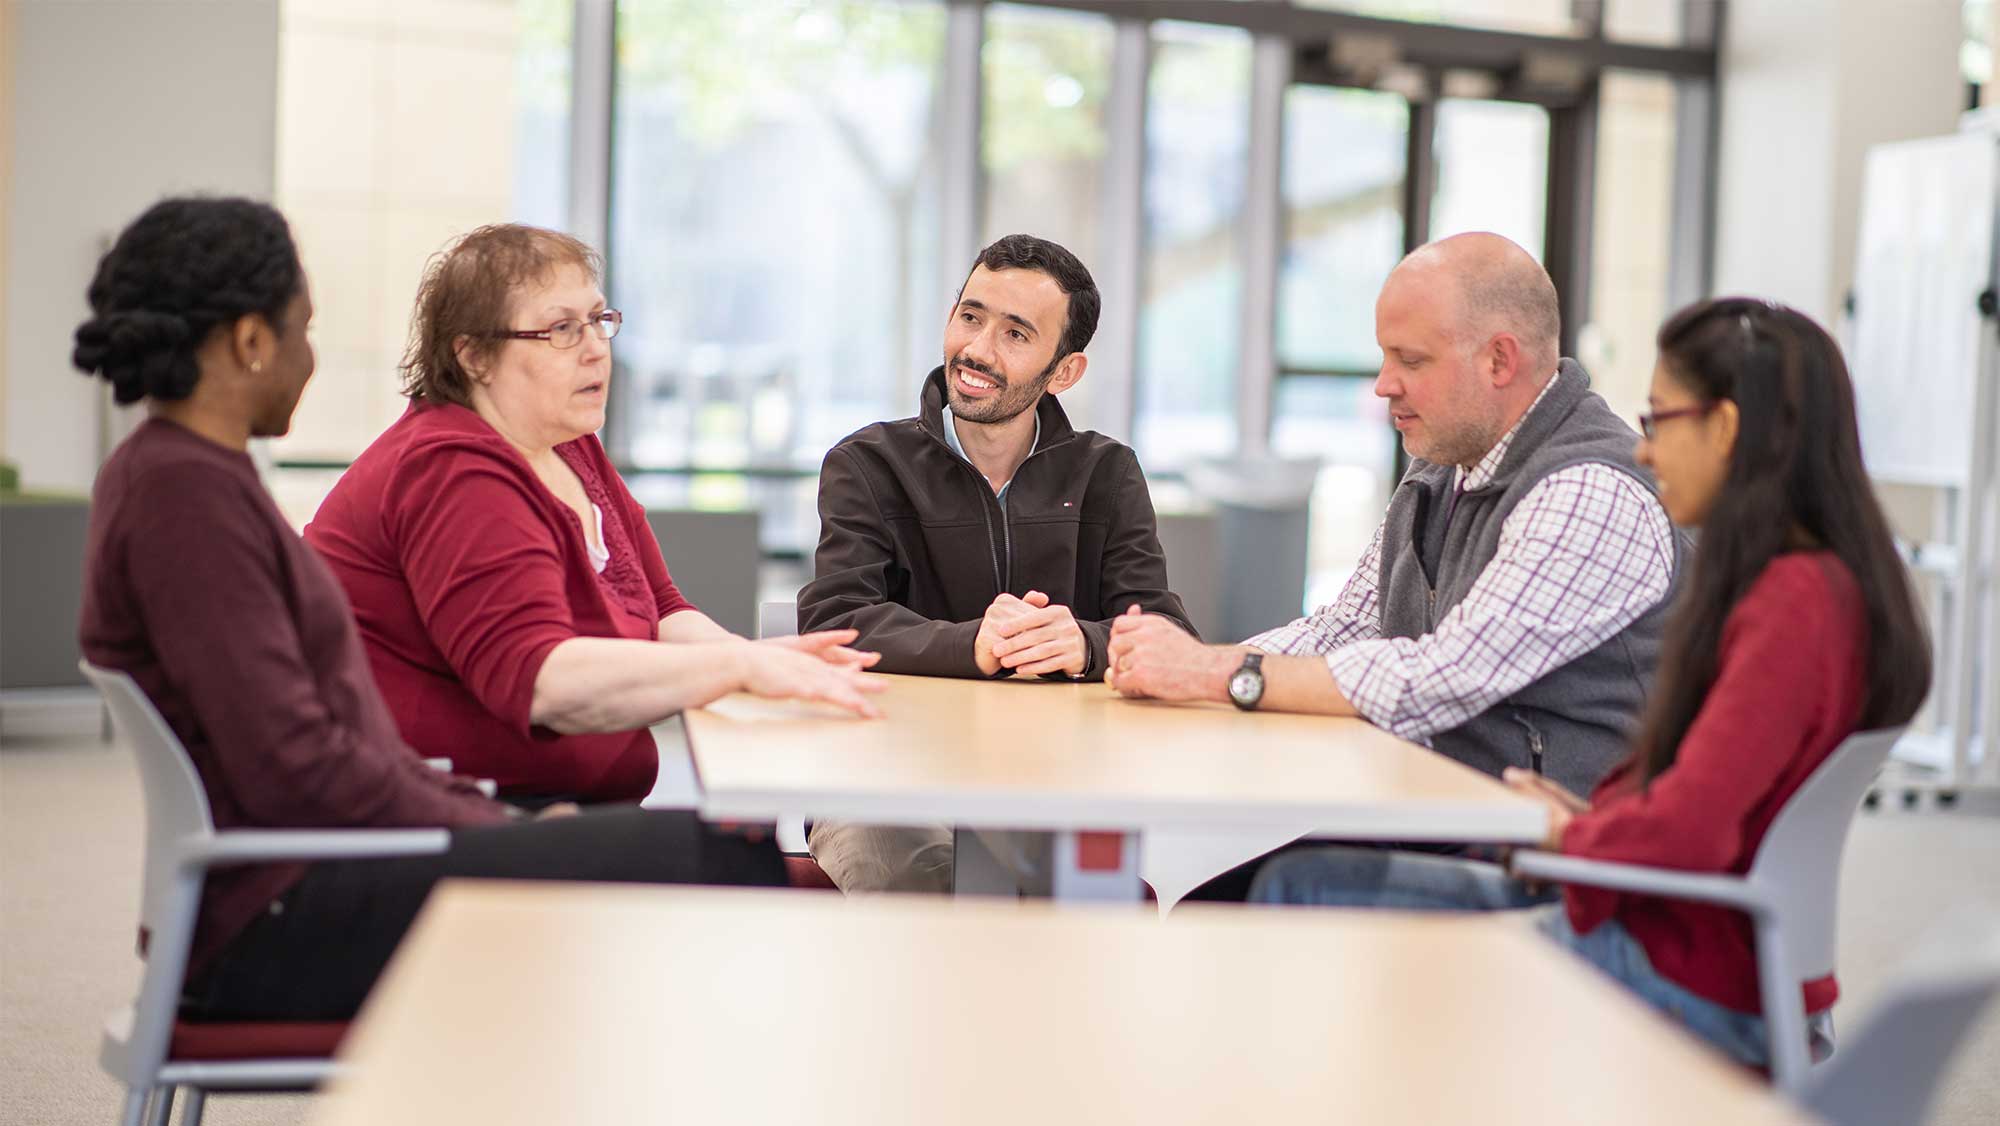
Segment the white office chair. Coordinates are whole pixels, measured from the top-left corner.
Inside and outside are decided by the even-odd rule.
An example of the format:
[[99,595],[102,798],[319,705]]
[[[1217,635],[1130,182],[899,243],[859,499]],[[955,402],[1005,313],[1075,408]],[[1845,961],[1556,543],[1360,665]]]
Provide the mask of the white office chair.
[[140,916],[140,947],[145,965],[136,1001],[107,1021],[100,1053],[100,1064],[128,1089],[121,1116],[122,1126],[165,1125],[177,1091],[186,1090],[183,1126],[198,1126],[209,1091],[280,1091],[313,1089],[332,1074],[331,1047],[344,1030],[344,1022],[180,1022],[177,1013],[205,874],[209,868],[254,863],[354,859],[439,853],[449,845],[447,830],[216,830],[202,784],[177,736],[128,675],[79,661],[83,674],[96,686],[138,761],[144,796],[147,832]]
[[1527,877],[1728,906],[1748,913],[1754,923],[1761,997],[1770,1040],[1771,1073],[1774,1084],[1795,1097],[1804,1090],[1810,1067],[1801,984],[1834,972],[1840,859],[1855,812],[1902,728],[1857,733],[1830,754],[1774,819],[1746,876],[1681,872],[1531,851],[1515,853],[1514,872]]
[[1925,936],[1922,953],[1910,961],[1855,1035],[1848,1037],[1839,1054],[1813,1073],[1804,1101],[1814,1114],[1833,1126],[1874,1126],[1885,1123],[1923,1123],[1939,1079],[1967,1029],[2000,990],[2000,917],[1967,913],[1953,918]]

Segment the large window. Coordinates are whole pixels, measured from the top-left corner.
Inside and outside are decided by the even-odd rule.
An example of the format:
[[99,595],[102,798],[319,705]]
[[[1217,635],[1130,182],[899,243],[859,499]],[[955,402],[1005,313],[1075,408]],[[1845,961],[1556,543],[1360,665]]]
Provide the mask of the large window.
[[617,347],[628,461],[641,468],[813,467],[836,440],[866,422],[908,414],[947,299],[937,292],[935,158],[942,124],[935,111],[945,11],[938,3],[712,3],[707,0],[628,0],[620,5],[610,250],[612,288],[629,321]]
[[403,347],[414,293],[426,259],[448,239],[481,224],[517,218],[561,224],[565,184],[546,170],[567,165],[569,0],[531,0],[483,5],[488,22],[465,24],[462,10],[434,3],[350,7],[288,0],[281,15],[275,199],[288,215],[315,288],[318,374],[305,395],[291,436],[275,445],[281,458],[343,460],[356,455],[401,412],[396,369]]
[[1446,97],[1439,104],[1434,144],[1438,169],[1429,236],[1434,239],[1465,231],[1488,230],[1511,239],[1539,259],[1543,257],[1546,227],[1549,126],[1548,112],[1538,105]]
[[[1100,265],[1100,229],[1104,203],[1103,170],[1106,145],[1105,99],[1111,79],[1112,21],[1101,16],[996,4],[988,10],[982,53],[982,243],[1012,233],[1034,234],[1066,246],[1089,267]],[[1096,383],[1087,376],[1061,398],[1077,428],[1115,428],[1114,421],[1096,416]],[[943,306],[937,324],[930,327],[933,341],[940,340]]]
[[1593,387],[1627,420],[1643,408],[1653,366],[1656,332],[1668,314],[1677,92],[1672,80],[1655,75],[1613,72],[1602,77],[1596,157],[1594,232],[1592,243],[1590,321],[1578,335],[1578,357],[1593,375]]
[[[391,5],[342,5],[285,0],[280,28],[274,201],[286,212],[314,289],[318,374],[306,390],[289,436],[272,444],[277,459],[342,464],[360,453],[403,409],[397,372],[417,285],[428,257],[453,237],[482,224],[516,219],[562,225],[566,206],[571,0],[510,0],[471,6],[418,1]],[[307,520],[338,470],[289,474],[274,482],[281,502],[295,521]]]
[[1147,95],[1143,242],[1145,259],[1137,367],[1135,444],[1144,465],[1154,472],[1174,468],[1191,458],[1224,456],[1236,441],[1236,387],[1242,316],[1242,222],[1248,145],[1250,36],[1237,30],[1161,22],[1152,28],[1153,48]]
[[1404,251],[1403,200],[1410,114],[1404,99],[1391,94],[1297,85],[1286,94],[1283,174],[1285,239],[1276,327],[1280,371],[1274,395],[1272,450],[1280,456],[1318,459],[1321,466],[1312,497],[1306,605],[1330,600],[1365,548],[1387,498],[1395,448],[1385,406],[1371,391],[1380,356],[1374,333],[1374,302],[1380,287]]

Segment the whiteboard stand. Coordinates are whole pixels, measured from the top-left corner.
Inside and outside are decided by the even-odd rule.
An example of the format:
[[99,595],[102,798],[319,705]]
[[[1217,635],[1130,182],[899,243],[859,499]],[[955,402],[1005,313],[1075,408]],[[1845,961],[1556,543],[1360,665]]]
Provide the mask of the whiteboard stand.
[[2000,571],[2000,456],[2000,318],[1993,311],[2000,282],[2000,129],[1969,120],[1959,135],[1873,146],[1867,156],[1856,286],[1856,315],[1851,359],[1867,460],[1877,481],[1931,487],[1937,499],[1932,527],[1945,529],[1946,542],[1920,544],[1911,551],[1911,567],[1938,584],[1931,611],[1934,656],[1931,729],[1906,735],[1870,801],[1898,790],[1909,807],[1928,794],[1948,806],[1966,792],[2000,793],[2000,723],[1989,719],[2000,697],[2000,648],[1993,576]]

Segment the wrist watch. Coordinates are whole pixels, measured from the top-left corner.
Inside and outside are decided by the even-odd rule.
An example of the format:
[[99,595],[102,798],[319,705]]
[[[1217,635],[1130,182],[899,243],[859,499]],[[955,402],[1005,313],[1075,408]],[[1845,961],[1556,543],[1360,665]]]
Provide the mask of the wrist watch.
[[1253,710],[1260,701],[1265,689],[1265,679],[1260,667],[1264,653],[1254,652],[1247,655],[1242,664],[1231,676],[1226,687],[1230,700],[1238,709],[1246,711]]

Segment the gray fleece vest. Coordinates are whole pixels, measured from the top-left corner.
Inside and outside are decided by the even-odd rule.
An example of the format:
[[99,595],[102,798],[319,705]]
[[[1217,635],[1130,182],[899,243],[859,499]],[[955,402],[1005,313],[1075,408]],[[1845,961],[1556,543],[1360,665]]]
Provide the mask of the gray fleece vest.
[[[1652,492],[1652,477],[1634,462],[1635,432],[1616,417],[1602,398],[1589,389],[1589,377],[1575,361],[1563,359],[1554,384],[1524,420],[1490,484],[1451,499],[1455,467],[1414,460],[1394,494],[1383,527],[1379,602],[1382,630],[1386,637],[1415,638],[1426,634],[1463,599],[1497,552],[1502,525],[1514,508],[1540,481],[1563,468],[1598,462],[1630,475]],[[1432,747],[1451,758],[1495,776],[1509,765],[1538,770],[1583,795],[1630,750],[1629,740],[1651,684],[1660,649],[1665,615],[1680,577],[1686,539],[1674,533],[1674,581],[1667,597],[1599,647],[1557,668],[1462,725],[1433,735]]]

